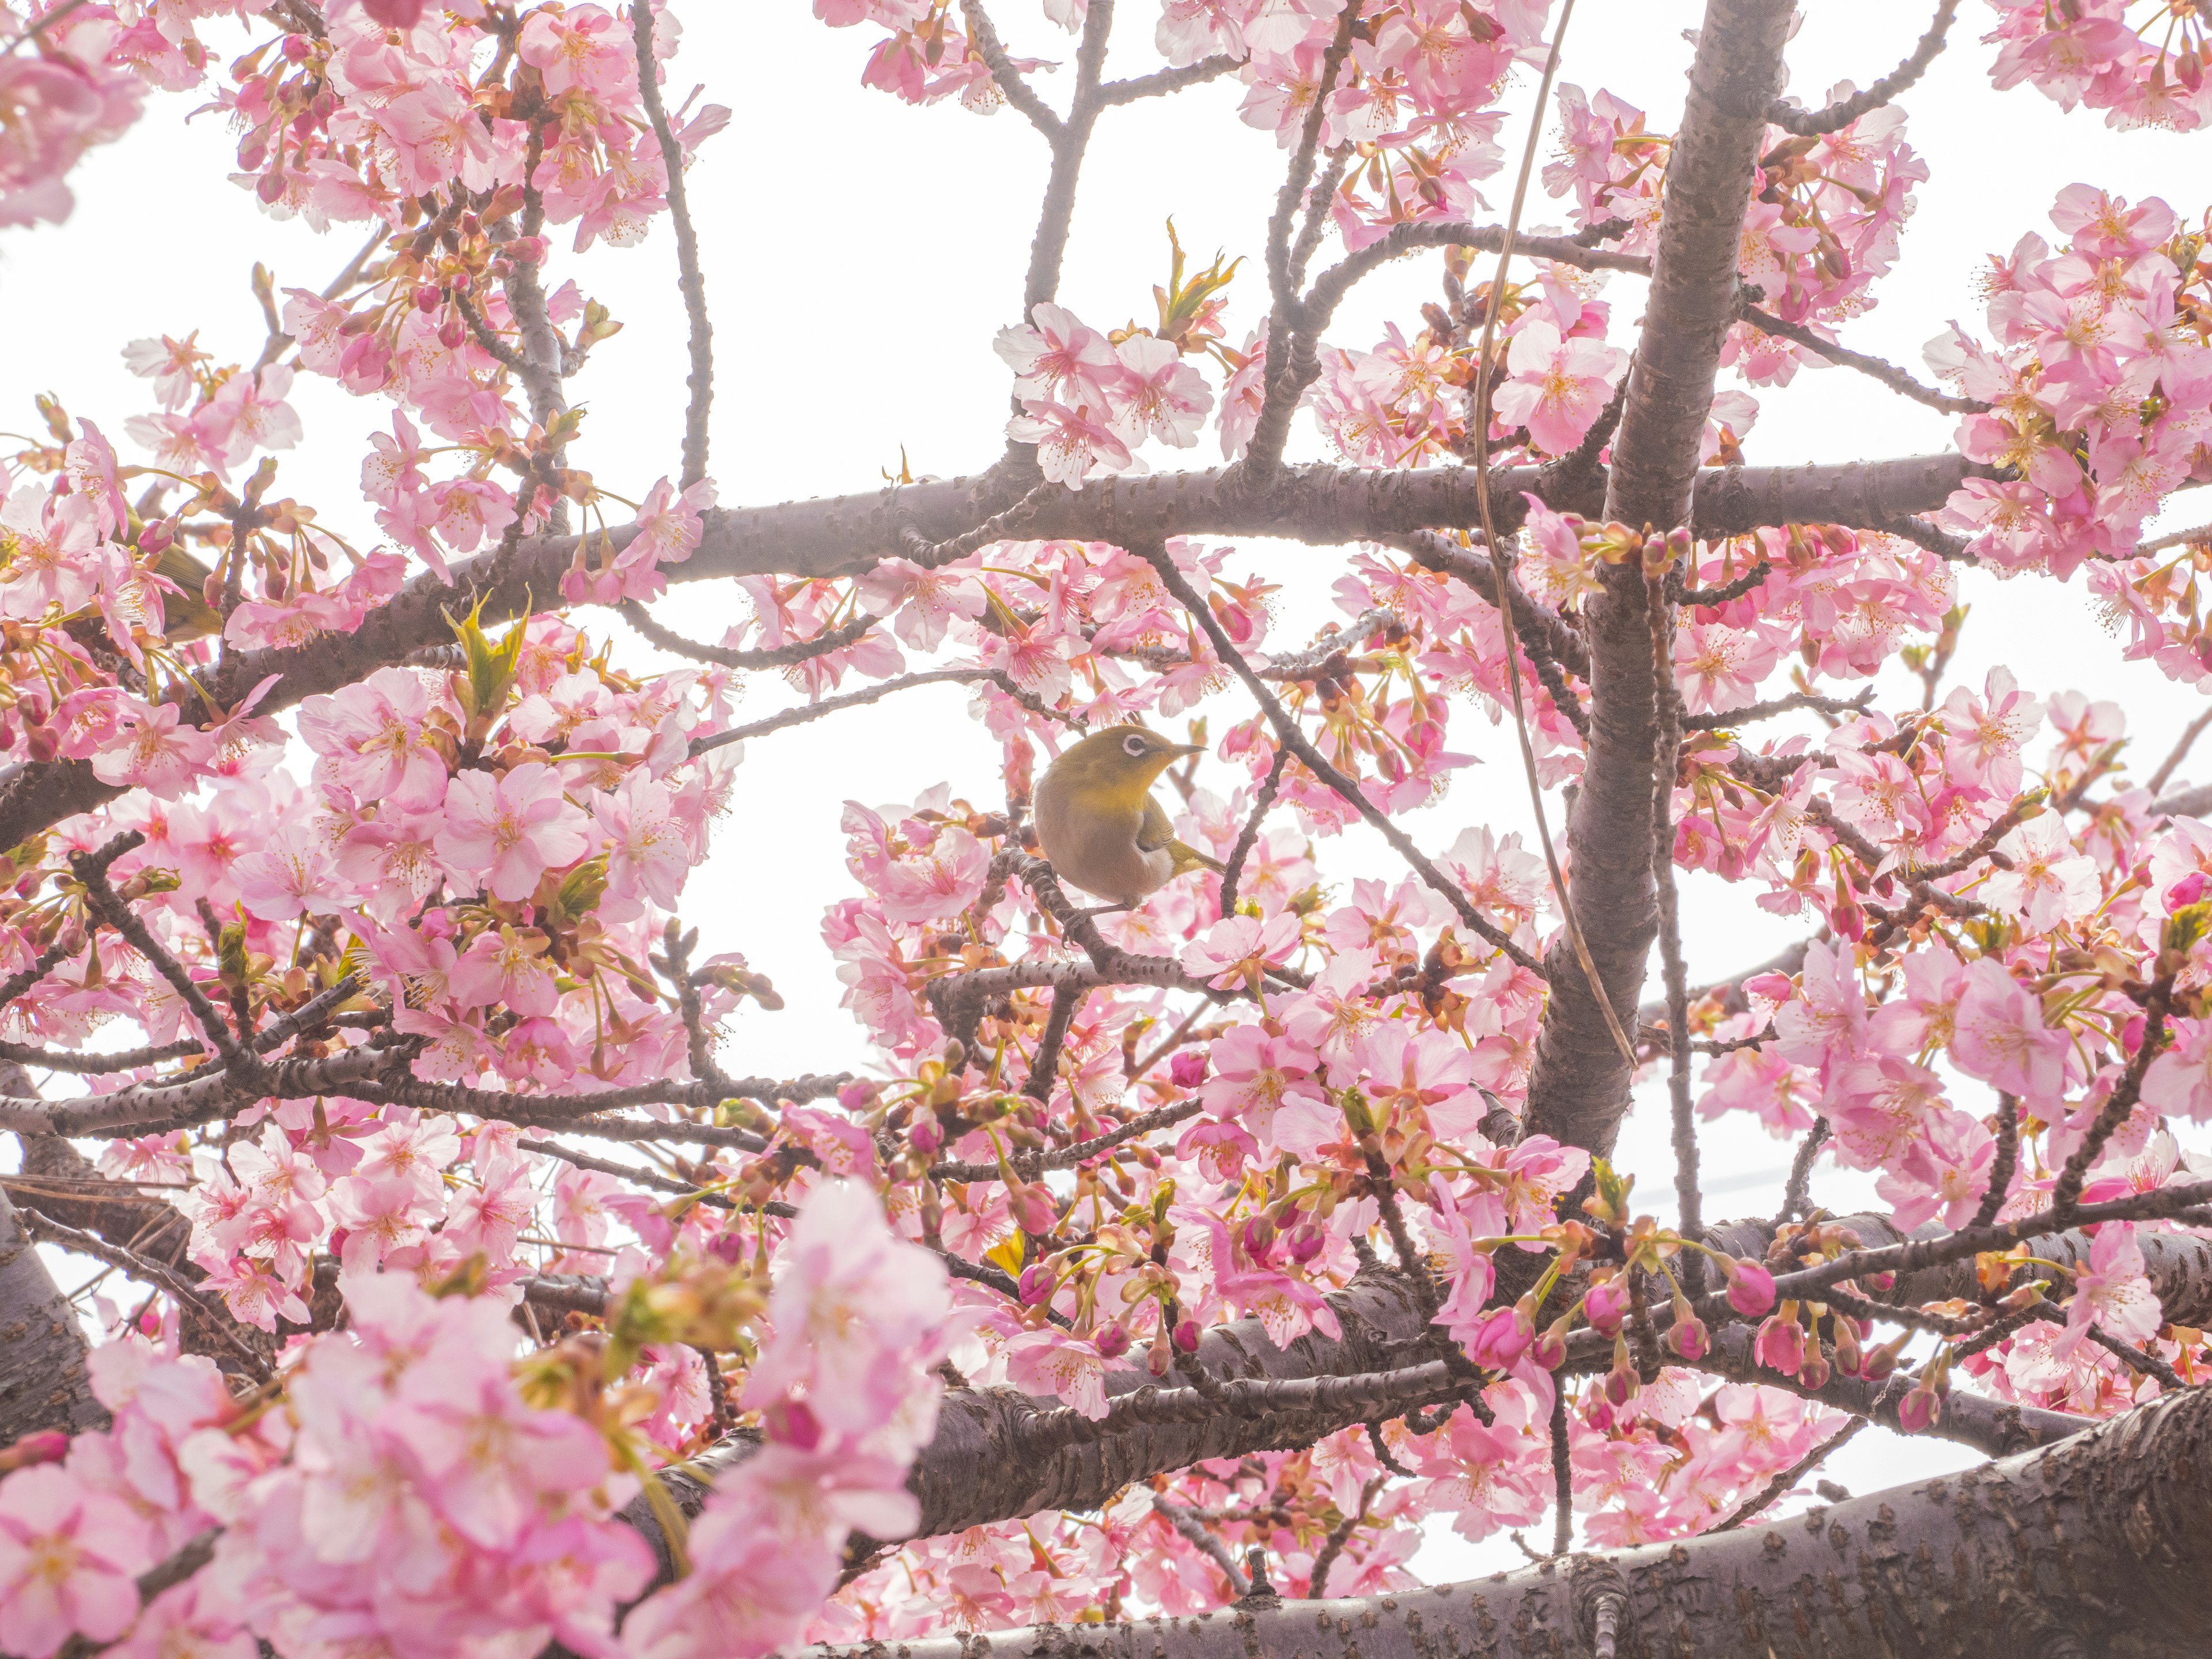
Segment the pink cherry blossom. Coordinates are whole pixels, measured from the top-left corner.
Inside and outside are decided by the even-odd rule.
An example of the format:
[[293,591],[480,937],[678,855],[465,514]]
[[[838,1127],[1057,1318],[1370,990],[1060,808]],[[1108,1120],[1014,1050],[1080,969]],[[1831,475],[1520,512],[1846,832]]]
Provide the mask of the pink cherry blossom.
[[495,897],[512,901],[527,896],[544,872],[562,868],[583,853],[590,842],[585,814],[566,799],[558,771],[540,762],[526,762],[496,780],[484,773],[464,772],[453,780],[445,801],[445,828],[435,838],[439,856],[465,880],[488,872],[488,885]]

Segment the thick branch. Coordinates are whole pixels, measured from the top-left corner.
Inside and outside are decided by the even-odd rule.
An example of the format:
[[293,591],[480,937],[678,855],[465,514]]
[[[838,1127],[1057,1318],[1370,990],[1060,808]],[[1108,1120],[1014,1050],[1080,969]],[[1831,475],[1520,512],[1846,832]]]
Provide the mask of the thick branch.
[[[2164,1659],[2212,1616],[2212,1507],[2203,1504],[2201,1472],[2212,1458],[2212,1391],[2197,1390],[2169,1398],[2044,1450],[1808,1512],[1803,1518],[1653,1545],[1603,1558],[1547,1563],[1470,1583],[1354,1600],[1304,1601],[1139,1624],[1039,1626],[1020,1639],[1030,1659],[1247,1659],[1267,1653],[1313,1659],[1424,1659],[1460,1652],[1512,1659],[1598,1652],[1720,1659],[2044,1659],[2093,1652],[2118,1659]],[[901,1644],[901,1659],[965,1659],[971,1638],[963,1636]],[[872,1650],[822,1647],[822,1659],[859,1659]]]
[[[1090,481],[1080,492],[1046,491],[1021,526],[1024,539],[1079,538],[1125,545],[1181,535],[1273,536],[1322,546],[1430,527],[1472,527],[1480,521],[1471,469],[1376,471],[1328,465],[1278,468],[1263,487],[1224,488],[1229,469]],[[1002,479],[986,477],[887,489],[863,495],[706,513],[702,545],[689,562],[666,568],[674,583],[767,574],[831,579],[865,573],[886,558],[905,556],[902,530],[937,543],[955,538],[1016,500]],[[573,536],[525,538],[503,561],[492,553],[454,563],[454,587],[423,574],[351,633],[237,658],[239,684],[278,677],[258,710],[273,715],[452,638],[445,612],[461,613],[482,597],[486,626],[521,615],[556,592],[577,550]],[[1702,470],[1694,482],[1694,524],[1701,535],[1734,535],[1763,526],[1817,522],[1877,527],[1941,507],[1964,478],[1988,471],[1953,453],[1833,465]],[[96,778],[88,762],[26,763],[0,775],[0,847],[12,846],[65,817],[93,809],[123,793]],[[1547,470],[1525,467],[1492,474],[1494,514],[1502,534],[1518,526],[1526,513],[1520,492],[1536,489],[1555,509],[1603,516],[1603,491],[1585,480],[1547,485]],[[622,526],[607,533],[603,545],[618,552],[635,532]]]

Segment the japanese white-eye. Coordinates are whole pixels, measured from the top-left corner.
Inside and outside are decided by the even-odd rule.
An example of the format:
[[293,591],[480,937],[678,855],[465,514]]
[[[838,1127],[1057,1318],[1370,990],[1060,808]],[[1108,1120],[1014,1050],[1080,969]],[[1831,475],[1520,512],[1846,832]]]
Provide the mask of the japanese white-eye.
[[1175,837],[1167,814],[1150,793],[1152,783],[1176,759],[1200,752],[1204,745],[1176,744],[1138,725],[1094,732],[1073,744],[1055,760],[1035,786],[1034,811],[1039,845],[1063,880],[1118,906],[1132,906],[1172,878],[1196,867],[1221,872],[1222,864]]

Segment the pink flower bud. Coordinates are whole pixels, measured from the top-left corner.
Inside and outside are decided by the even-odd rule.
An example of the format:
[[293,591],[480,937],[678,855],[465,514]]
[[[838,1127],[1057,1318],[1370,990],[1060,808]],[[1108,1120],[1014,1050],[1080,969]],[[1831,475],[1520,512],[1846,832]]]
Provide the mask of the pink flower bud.
[[1186,1354],[1194,1354],[1199,1349],[1200,1339],[1200,1328],[1194,1319],[1186,1318],[1175,1324],[1172,1337],[1175,1347]]
[[1629,1309],[1629,1297],[1624,1282],[1618,1278],[1591,1285],[1583,1301],[1583,1314],[1593,1328],[1607,1338],[1618,1337]]
[[1146,1369],[1149,1374],[1157,1379],[1166,1376],[1171,1368],[1172,1361],[1171,1351],[1166,1334],[1163,1332],[1155,1334],[1149,1346],[1146,1356]]
[[1934,1391],[1923,1383],[1915,1386],[1899,1404],[1899,1420],[1901,1430],[1907,1433],[1923,1432],[1932,1427],[1941,1417],[1941,1399]]
[[2166,906],[2169,913],[2178,911],[2202,900],[2208,884],[2206,874],[2201,871],[2191,871],[2172,884],[2166,890],[2165,896]]
[[1565,1340],[1569,1320],[1564,1315],[1537,1337],[1530,1350],[1535,1363],[1545,1370],[1556,1371],[1564,1364],[1566,1356]]
[[274,204],[282,199],[287,188],[285,175],[280,168],[263,174],[258,181],[255,187],[258,197],[265,204]]
[[1041,1185],[1032,1185],[1014,1181],[1008,1183],[1008,1208],[1018,1226],[1025,1233],[1042,1234],[1050,1231],[1058,1218],[1048,1190]]
[[438,330],[438,337],[441,345],[448,350],[458,350],[468,338],[468,331],[464,323],[457,318],[448,319],[441,325]]
[[1584,1421],[1592,1429],[1601,1433],[1609,1431],[1614,1425],[1614,1414],[1610,1402],[1601,1395],[1583,1407],[1582,1412]]
[[45,1430],[26,1434],[0,1452],[0,1472],[60,1461],[67,1455],[70,1437],[62,1430]]
[[1255,1262],[1265,1262],[1278,1237],[1273,1219],[1264,1213],[1249,1218],[1241,1225],[1239,1241],[1246,1255]]
[[1815,1389],[1824,1387],[1832,1377],[1833,1368],[1826,1355],[1815,1346],[1810,1346],[1797,1376],[1799,1382],[1808,1389]]
[[1170,1066],[1170,1079],[1176,1086],[1184,1089],[1196,1088],[1206,1079],[1208,1068],[1208,1057],[1205,1050],[1185,1048],[1172,1056]]
[[944,1146],[945,1138],[942,1125],[933,1115],[925,1114],[915,1121],[908,1131],[908,1144],[915,1152],[926,1157],[933,1154]]
[[1024,1307],[1037,1306],[1047,1301],[1055,1289],[1055,1276],[1053,1270],[1042,1262],[1033,1262],[1024,1268],[1018,1282],[1018,1298]]
[[1711,1348],[1710,1335],[1705,1324],[1692,1313],[1686,1317],[1678,1317],[1665,1334],[1668,1347],[1681,1358],[1692,1362],[1702,1359]]
[[1127,1329],[1120,1323],[1110,1323],[1099,1328],[1093,1336],[1093,1345],[1101,1357],[1111,1360],[1125,1353],[1131,1347],[1131,1338]]
[[1625,1340],[1615,1337],[1613,1363],[1605,1380],[1604,1396],[1614,1407],[1623,1407],[1638,1393],[1641,1384],[1640,1378],[1631,1360]]
[[1483,1317],[1464,1346],[1469,1358],[1477,1364],[1493,1370],[1506,1371],[1526,1352],[1534,1338],[1533,1324],[1517,1305],[1511,1308],[1495,1309]]
[[1746,1257],[1725,1263],[1723,1269],[1728,1283],[1727,1298],[1731,1307],[1747,1317],[1759,1317],[1771,1311],[1777,1300],[1772,1274],[1762,1265]]
[[1326,1234],[1317,1224],[1307,1220],[1293,1227],[1285,1235],[1285,1249],[1291,1261],[1301,1265],[1310,1262],[1321,1254],[1326,1241]]
[[1754,1356],[1759,1364],[1785,1375],[1797,1375],[1805,1360],[1803,1330],[1795,1319],[1784,1320],[1777,1316],[1769,1317],[1759,1328],[1754,1340]]
[[1889,1271],[1872,1275],[1864,1281],[1870,1288],[1878,1292],[1886,1292],[1893,1288],[1897,1279],[1896,1272]]
[[413,301],[418,309],[425,313],[434,313],[443,302],[442,290],[435,285],[425,283],[416,287],[412,294]]
[[282,48],[283,56],[288,62],[295,63],[304,62],[312,53],[312,43],[305,35],[288,34],[284,39]]
[[745,1255],[747,1246],[744,1238],[735,1230],[726,1229],[716,1233],[708,1239],[705,1247],[708,1254],[726,1265],[735,1266]]

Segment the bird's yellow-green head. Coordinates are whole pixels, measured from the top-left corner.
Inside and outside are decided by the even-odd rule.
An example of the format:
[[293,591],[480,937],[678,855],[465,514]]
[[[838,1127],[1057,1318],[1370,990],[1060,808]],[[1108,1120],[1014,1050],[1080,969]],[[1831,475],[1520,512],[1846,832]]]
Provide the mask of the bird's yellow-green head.
[[1127,725],[1095,732],[1077,742],[1055,760],[1049,770],[1066,780],[1082,796],[1133,806],[1140,801],[1163,771],[1177,758],[1201,752],[1204,745],[1177,744],[1140,726]]

